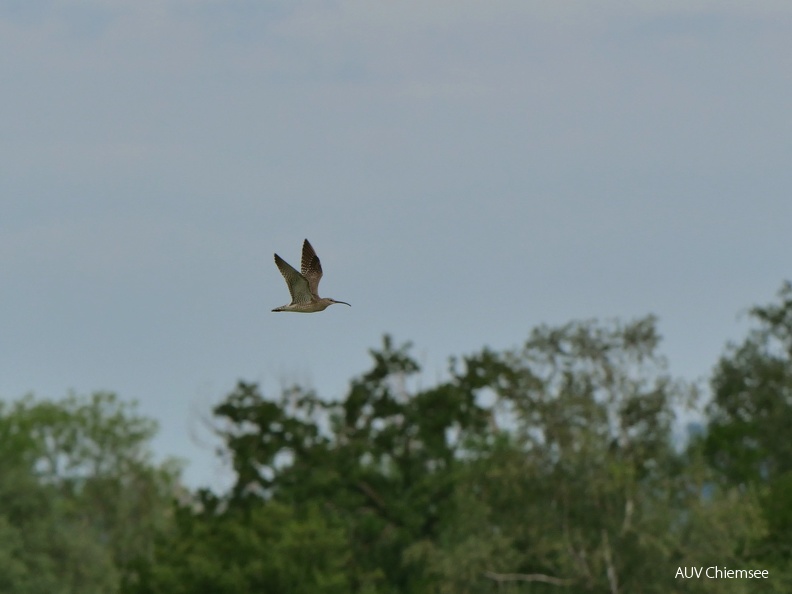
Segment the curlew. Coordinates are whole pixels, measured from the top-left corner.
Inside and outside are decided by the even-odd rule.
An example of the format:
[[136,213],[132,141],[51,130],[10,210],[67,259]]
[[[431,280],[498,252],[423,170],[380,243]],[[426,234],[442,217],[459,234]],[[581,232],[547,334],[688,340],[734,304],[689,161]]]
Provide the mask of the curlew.
[[318,294],[318,286],[323,274],[320,261],[309,241],[305,238],[303,246],[301,265],[301,272],[298,271],[281,258],[278,254],[274,254],[275,263],[286,281],[291,297],[291,303],[271,310],[275,312],[292,312],[309,313],[322,311],[332,304],[344,304],[352,306],[348,303],[328,298],[321,298]]

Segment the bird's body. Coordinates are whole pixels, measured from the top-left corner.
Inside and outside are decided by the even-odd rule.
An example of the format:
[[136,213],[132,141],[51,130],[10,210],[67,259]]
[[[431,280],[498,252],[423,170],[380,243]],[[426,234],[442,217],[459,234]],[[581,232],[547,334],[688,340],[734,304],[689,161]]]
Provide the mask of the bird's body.
[[275,263],[286,281],[292,299],[290,304],[273,309],[272,312],[290,312],[309,313],[322,311],[334,303],[349,304],[329,298],[322,298],[318,296],[318,285],[323,273],[319,259],[310,243],[305,238],[303,246],[300,273],[278,255],[274,254]]

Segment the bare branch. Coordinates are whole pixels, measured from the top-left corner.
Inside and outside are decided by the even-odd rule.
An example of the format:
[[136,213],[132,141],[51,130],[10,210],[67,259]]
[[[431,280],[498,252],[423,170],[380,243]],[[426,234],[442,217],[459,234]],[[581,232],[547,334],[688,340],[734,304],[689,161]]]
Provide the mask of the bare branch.
[[559,586],[568,586],[573,584],[575,580],[569,579],[558,578],[542,574],[530,574],[512,573],[502,574],[490,571],[485,571],[484,575],[488,578],[498,582],[516,581],[537,582],[542,582]]
[[624,534],[630,530],[631,526],[631,521],[634,509],[634,503],[632,498],[628,495],[625,502],[625,509],[624,518],[622,526],[621,533]]
[[591,585],[594,581],[589,565],[586,559],[586,551],[582,546],[579,553],[573,545],[571,536],[567,522],[564,520],[563,527],[563,531],[565,539],[565,543],[569,554],[585,576],[588,584]]
[[602,530],[602,535],[604,550],[604,556],[607,567],[607,575],[610,587],[611,594],[618,594],[618,581],[616,571],[613,563],[610,545],[607,533],[605,529]]
[[363,481],[358,481],[357,485],[358,489],[366,495],[375,505],[378,508],[382,511],[388,513],[388,507],[382,499],[376,492],[373,488]]

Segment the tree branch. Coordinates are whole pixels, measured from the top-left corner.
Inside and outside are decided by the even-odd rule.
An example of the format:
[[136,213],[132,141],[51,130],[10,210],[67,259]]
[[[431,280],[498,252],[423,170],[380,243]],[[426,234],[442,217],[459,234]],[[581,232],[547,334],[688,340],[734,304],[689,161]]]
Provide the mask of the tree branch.
[[542,574],[530,574],[512,573],[502,574],[490,571],[485,571],[484,576],[497,582],[517,581],[536,582],[542,582],[559,586],[568,586],[573,584],[575,580],[569,579],[558,578]]
[[356,485],[359,490],[364,493],[375,506],[387,515],[388,511],[388,507],[382,499],[371,486],[370,486],[365,482],[361,480]]
[[634,509],[634,503],[631,496],[627,495],[625,503],[625,509],[624,518],[621,531],[622,534],[626,534],[630,530],[631,526],[631,521]]
[[607,533],[607,532],[604,528],[602,531],[602,536],[604,548],[604,556],[607,566],[607,575],[610,587],[611,594],[618,594],[619,591],[618,586],[618,581],[615,567],[613,563],[611,550]]
[[593,584],[594,580],[587,561],[585,548],[582,547],[579,553],[573,545],[567,522],[565,520],[563,524],[563,531],[565,539],[565,543],[569,554],[585,576],[586,580],[589,585]]

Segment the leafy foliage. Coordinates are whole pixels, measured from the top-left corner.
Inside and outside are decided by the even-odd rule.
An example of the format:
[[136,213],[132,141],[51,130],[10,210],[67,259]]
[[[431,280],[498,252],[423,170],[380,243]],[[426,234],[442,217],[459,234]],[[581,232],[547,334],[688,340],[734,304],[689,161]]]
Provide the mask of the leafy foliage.
[[125,567],[131,560],[151,555],[156,530],[167,521],[178,469],[172,462],[158,467],[150,462],[148,444],[156,429],[154,422],[136,415],[132,406],[121,402],[111,393],[97,393],[88,399],[71,396],[59,402],[37,401],[29,396],[9,406],[0,406],[0,523],[0,591],[18,593],[105,593],[117,591],[126,574]]
[[[372,351],[372,369],[353,380],[343,401],[328,401],[294,386],[276,400],[267,400],[254,384],[241,383],[214,411],[239,479],[227,497],[184,513],[185,523],[156,568],[164,576],[172,554],[175,568],[185,558],[174,545],[200,551],[208,527],[245,518],[245,531],[260,547],[251,557],[243,547],[212,547],[222,560],[215,568],[216,576],[247,575],[244,580],[223,586],[200,571],[174,571],[179,580],[150,581],[150,592],[177,591],[175,583],[188,584],[186,591],[276,592],[285,586],[281,575],[262,568],[249,572],[248,558],[278,558],[271,536],[254,518],[289,510],[289,517],[308,521],[338,548],[320,550],[310,556],[327,572],[303,583],[314,592],[334,583],[350,592],[478,593],[504,590],[543,592],[563,588],[583,592],[676,592],[675,567],[754,561],[769,531],[759,492],[723,485],[699,446],[680,452],[672,435],[676,411],[696,402],[697,390],[671,377],[656,350],[659,340],[652,317],[625,324],[572,323],[559,328],[538,327],[520,349],[498,353],[488,349],[450,362],[448,380],[428,389],[410,391],[411,379],[419,370],[406,345],[396,347],[387,335],[380,350]],[[689,583],[686,591],[714,592],[712,582]],[[746,592],[745,583],[718,584],[720,592]],[[228,544],[238,538],[223,532],[211,532]],[[290,518],[277,538],[288,540],[291,529]],[[312,566],[294,556],[294,571]]]
[[[715,369],[704,431],[684,445],[674,434],[678,413],[701,402],[697,388],[671,376],[658,349],[660,339],[652,316],[626,323],[579,322],[535,329],[521,347],[501,352],[488,349],[450,360],[446,379],[428,388],[416,388],[419,369],[408,344],[396,345],[389,336],[373,351],[371,368],[351,381],[345,397],[334,402],[295,385],[276,398],[266,397],[255,384],[240,382],[214,410],[217,431],[237,480],[226,494],[180,489],[176,464],[153,465],[148,448],[156,427],[110,393],[45,403],[26,398],[0,410],[0,591],[16,593],[218,594],[227,593],[479,594],[494,592],[710,593],[787,592],[792,588],[792,452],[784,431],[792,418],[792,286],[786,284],[777,303],[752,310],[757,326],[740,345],[730,345]],[[771,580],[680,580],[678,567],[768,568]]]
[[[779,302],[751,309],[751,316],[757,324],[741,344],[731,345],[716,367],[712,380],[713,400],[709,406],[710,427],[702,446],[712,466],[719,470],[727,484],[758,489],[764,518],[770,529],[756,558],[771,560],[780,567],[788,567],[792,561],[792,443],[787,432],[792,423],[792,284],[786,282],[779,292]],[[784,573],[787,586],[792,587],[792,571]]]

